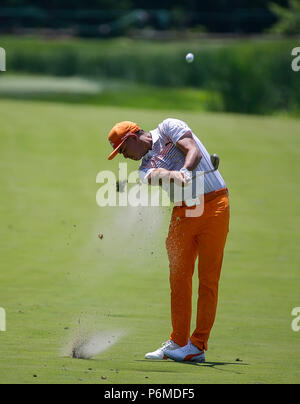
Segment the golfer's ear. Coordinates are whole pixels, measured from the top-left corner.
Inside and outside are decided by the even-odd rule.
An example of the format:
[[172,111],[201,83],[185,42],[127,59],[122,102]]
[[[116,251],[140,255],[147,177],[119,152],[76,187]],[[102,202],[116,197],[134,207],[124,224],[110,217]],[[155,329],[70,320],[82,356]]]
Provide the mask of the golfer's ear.
[[128,142],[131,138],[132,139],[136,141],[138,141],[138,139],[139,139],[137,135],[133,133],[132,132],[127,140]]

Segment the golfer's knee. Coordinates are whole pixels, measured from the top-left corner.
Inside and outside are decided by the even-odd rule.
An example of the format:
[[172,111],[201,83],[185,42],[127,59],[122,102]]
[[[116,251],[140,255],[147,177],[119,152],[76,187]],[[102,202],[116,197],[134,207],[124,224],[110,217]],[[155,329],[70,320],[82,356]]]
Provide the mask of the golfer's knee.
[[199,292],[200,292],[214,296],[218,294],[219,282],[219,280],[214,280],[208,279],[210,280],[204,280],[199,282]]
[[172,288],[183,288],[188,287],[191,285],[192,281],[192,272],[183,270],[179,267],[174,266],[176,267],[170,267],[170,284]]

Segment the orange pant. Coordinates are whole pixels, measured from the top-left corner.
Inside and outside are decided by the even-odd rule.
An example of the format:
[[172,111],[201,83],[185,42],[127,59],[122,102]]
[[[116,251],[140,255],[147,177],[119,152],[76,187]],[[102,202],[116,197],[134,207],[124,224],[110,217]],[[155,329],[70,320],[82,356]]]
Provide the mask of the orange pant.
[[187,344],[190,337],[190,332],[192,308],[192,278],[194,273],[195,263],[198,256],[199,291],[196,329],[191,338],[191,342],[200,349],[207,349],[207,343],[215,320],[218,298],[218,287],[223,259],[224,249],[229,228],[229,221],[230,213],[228,191],[223,189],[214,193],[214,195],[208,194],[211,198],[206,198],[203,215],[199,217],[186,217],[187,207],[174,207],[168,238],[166,242],[170,265],[171,309],[173,331],[170,338],[179,345],[183,346]]

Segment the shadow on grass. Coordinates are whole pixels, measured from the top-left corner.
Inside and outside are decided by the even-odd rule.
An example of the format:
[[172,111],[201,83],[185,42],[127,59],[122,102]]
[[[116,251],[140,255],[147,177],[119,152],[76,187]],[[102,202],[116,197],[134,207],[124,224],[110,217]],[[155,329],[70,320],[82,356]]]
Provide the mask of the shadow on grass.
[[202,366],[207,367],[207,366],[211,367],[218,366],[235,365],[242,366],[249,366],[249,364],[248,363],[238,362],[206,362],[201,364],[197,363],[187,362],[185,363],[188,364],[199,366]]
[[[200,368],[207,368],[214,369],[220,371],[228,372],[238,374],[243,374],[240,372],[238,372],[232,369],[226,369],[221,367],[232,366],[250,366],[250,364],[241,362],[207,362],[203,363],[183,362],[174,362],[163,360],[160,361],[156,360],[149,360],[143,359],[145,360],[136,360],[136,362],[151,363],[151,364],[155,363],[159,364],[166,363],[164,364],[169,363],[167,364],[173,363],[178,365],[189,366],[194,366]],[[161,368],[156,372],[163,372]],[[157,370],[151,370],[155,372]],[[168,369],[169,373],[170,369]]]
[[248,363],[238,362],[207,362],[200,364],[201,363],[185,362],[181,362],[182,365],[189,365],[196,366],[200,368],[209,368],[214,369],[220,371],[233,373],[238,374],[243,374],[240,372],[238,372],[232,369],[224,369],[218,367],[233,366],[231,365],[238,366],[249,366],[249,364]]

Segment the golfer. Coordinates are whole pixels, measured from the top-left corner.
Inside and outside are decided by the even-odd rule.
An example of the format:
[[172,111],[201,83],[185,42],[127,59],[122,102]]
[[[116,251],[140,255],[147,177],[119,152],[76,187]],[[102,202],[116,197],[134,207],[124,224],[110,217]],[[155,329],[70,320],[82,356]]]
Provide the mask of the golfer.
[[[215,319],[218,299],[218,288],[225,245],[229,229],[229,220],[230,214],[228,190],[224,181],[218,170],[211,173],[213,168],[209,153],[185,122],[175,119],[167,119],[155,129],[149,132],[145,132],[135,123],[127,121],[116,124],[109,134],[109,140],[114,150],[109,157],[109,161],[119,154],[136,161],[142,160],[139,170],[142,181],[151,184],[163,183],[167,180],[171,183],[184,187],[193,182],[198,172],[210,172],[204,176],[204,210],[198,215],[194,213],[201,202],[201,195],[194,195],[187,200],[182,200],[180,204],[176,203],[174,207],[168,236],[166,242],[170,266],[171,308],[172,325],[173,329],[169,340],[154,352],[146,354],[146,359],[171,359],[178,361],[205,362],[205,352],[208,348],[208,342]],[[197,258],[199,283],[196,329],[191,336],[192,292],[192,279]]]

